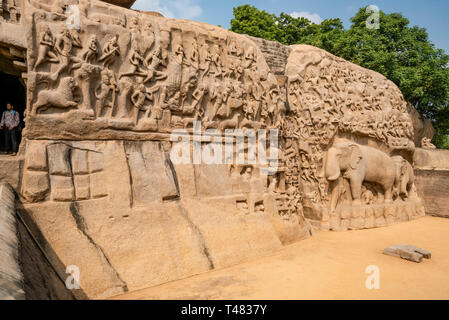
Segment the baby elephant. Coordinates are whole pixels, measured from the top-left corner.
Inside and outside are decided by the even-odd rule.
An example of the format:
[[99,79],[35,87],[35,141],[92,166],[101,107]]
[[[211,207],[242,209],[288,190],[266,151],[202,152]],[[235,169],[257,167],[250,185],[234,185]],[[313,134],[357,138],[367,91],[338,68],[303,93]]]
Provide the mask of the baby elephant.
[[40,91],[38,95],[37,101],[34,106],[33,114],[38,114],[39,109],[51,107],[61,108],[65,109],[72,108],[76,108],[78,105],[78,103],[74,101],[74,90],[78,87],[76,82],[73,77],[66,77],[61,79],[60,83],[57,89],[53,90],[48,90],[50,89]]
[[401,196],[405,198],[410,198],[410,192],[413,192],[413,188],[415,180],[414,170],[411,164],[401,156],[394,156],[393,159],[396,165],[397,171],[396,176],[395,187],[395,191]]

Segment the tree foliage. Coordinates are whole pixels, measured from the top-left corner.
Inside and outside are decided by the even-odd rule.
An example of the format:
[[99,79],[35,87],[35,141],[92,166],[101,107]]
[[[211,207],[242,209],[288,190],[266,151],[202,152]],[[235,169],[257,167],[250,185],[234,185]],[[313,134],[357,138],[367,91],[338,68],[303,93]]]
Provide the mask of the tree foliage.
[[442,148],[449,148],[449,57],[442,49],[437,49],[429,39],[426,29],[415,26],[410,26],[409,20],[398,13],[386,14],[380,10],[380,24],[378,29],[369,29],[366,24],[371,14],[366,8],[361,8],[351,20],[352,24],[349,29],[344,29],[341,19],[331,19],[325,20],[320,24],[316,24],[302,17],[296,18],[282,12],[279,16],[258,9],[248,4],[234,8],[234,18],[231,22],[231,31],[280,42],[286,45],[299,44],[308,44],[321,48],[361,66],[379,72],[394,82],[402,91],[406,100],[415,105],[418,111],[433,122],[436,133],[434,140],[435,144]]

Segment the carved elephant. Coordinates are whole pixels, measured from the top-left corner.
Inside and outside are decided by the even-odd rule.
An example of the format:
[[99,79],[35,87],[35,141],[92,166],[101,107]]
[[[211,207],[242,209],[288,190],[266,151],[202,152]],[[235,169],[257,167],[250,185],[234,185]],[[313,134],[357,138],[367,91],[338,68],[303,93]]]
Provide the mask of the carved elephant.
[[349,181],[354,204],[358,204],[361,202],[362,190],[362,186],[364,182],[368,182],[375,183],[382,187],[384,193],[385,201],[392,202],[392,193],[396,178],[397,168],[395,163],[391,157],[379,150],[371,147],[363,146],[349,142],[336,144],[328,150],[325,160],[325,174],[328,181],[335,181],[339,179],[344,171],[343,177]]
[[396,165],[396,171],[397,169],[396,177],[395,188],[399,195],[405,198],[409,198],[411,192],[413,192],[413,186],[415,181],[415,177],[413,168],[411,164],[401,156],[396,156],[392,158]]

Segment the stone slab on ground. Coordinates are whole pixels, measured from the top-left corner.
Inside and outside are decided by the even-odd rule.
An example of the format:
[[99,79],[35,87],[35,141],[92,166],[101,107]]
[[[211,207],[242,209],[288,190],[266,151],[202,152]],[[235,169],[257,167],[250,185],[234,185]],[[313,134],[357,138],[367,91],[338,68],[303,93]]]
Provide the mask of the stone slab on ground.
[[430,259],[432,254],[428,251],[411,245],[395,245],[384,249],[383,254],[401,258],[407,260],[414,262],[421,263],[423,258]]

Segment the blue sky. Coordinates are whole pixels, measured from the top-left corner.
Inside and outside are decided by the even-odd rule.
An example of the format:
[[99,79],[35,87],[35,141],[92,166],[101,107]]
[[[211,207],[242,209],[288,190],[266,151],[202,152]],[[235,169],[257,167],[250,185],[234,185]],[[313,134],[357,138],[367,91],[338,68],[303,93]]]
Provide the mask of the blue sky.
[[308,17],[312,20],[319,22],[320,19],[341,18],[347,28],[350,24],[350,18],[357,12],[358,8],[374,4],[386,13],[399,12],[409,19],[411,24],[426,28],[433,43],[439,48],[444,49],[449,55],[449,1],[445,0],[380,0],[374,1],[346,0],[253,0],[237,1],[233,0],[137,0],[133,8],[143,10],[158,11],[168,17],[196,20],[229,28],[233,13],[232,9],[237,6],[245,4],[250,4],[269,12],[278,14],[282,12]]

